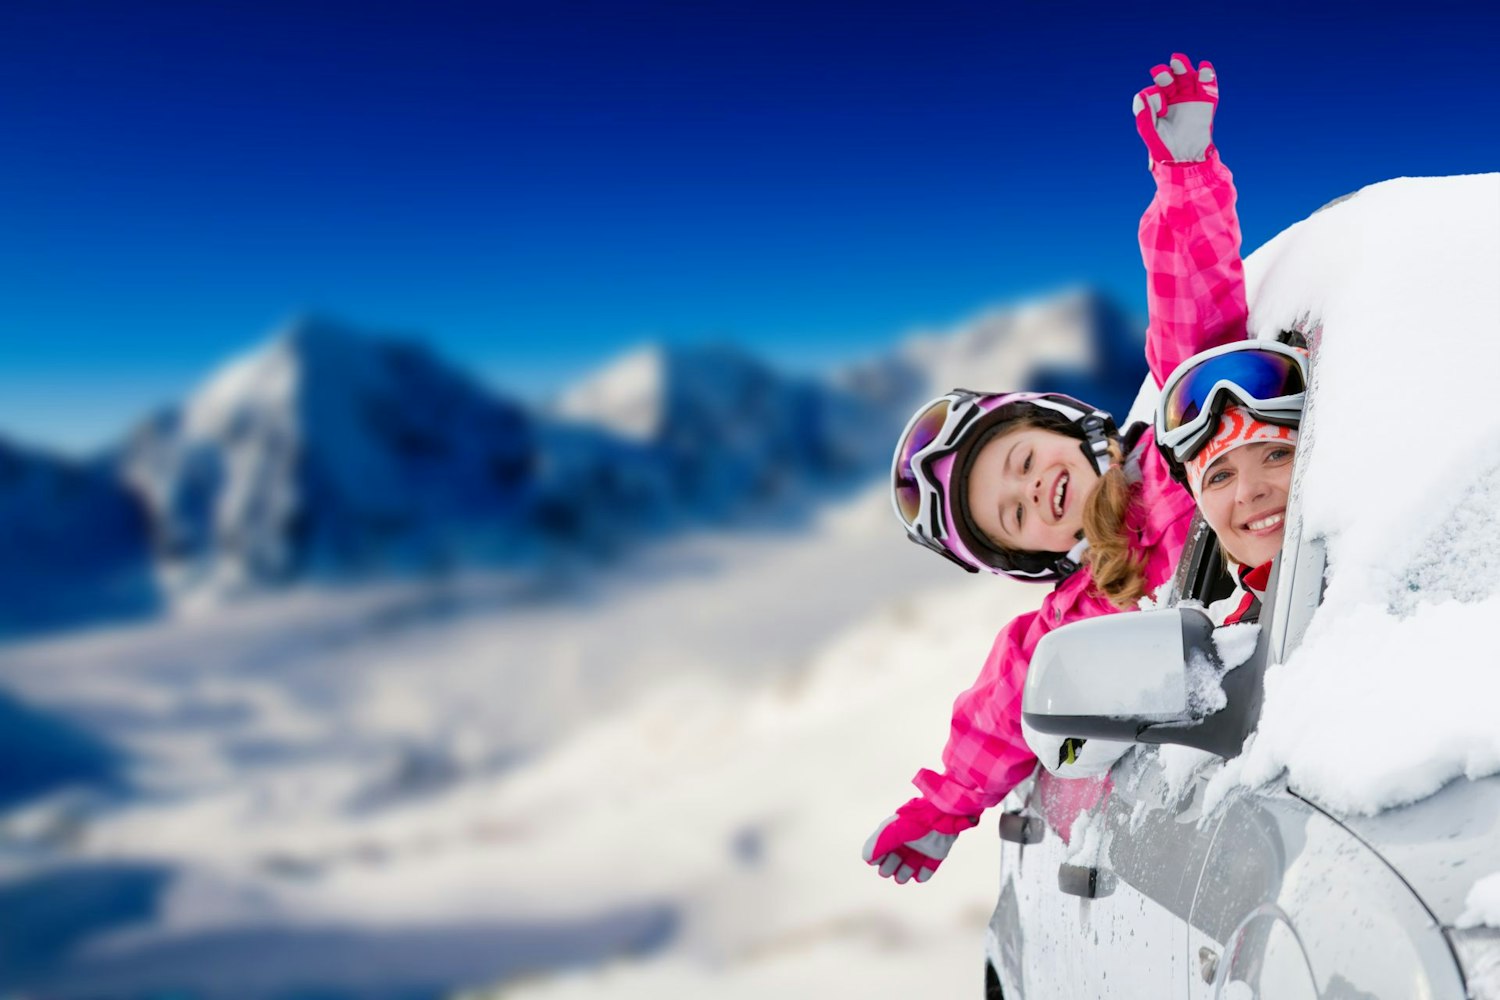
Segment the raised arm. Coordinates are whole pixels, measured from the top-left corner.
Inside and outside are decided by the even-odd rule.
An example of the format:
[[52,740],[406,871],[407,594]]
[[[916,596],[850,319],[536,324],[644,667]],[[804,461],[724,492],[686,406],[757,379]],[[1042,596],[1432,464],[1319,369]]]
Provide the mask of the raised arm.
[[1187,57],[1177,52],[1168,64],[1152,68],[1153,85],[1137,94],[1133,105],[1137,128],[1148,148],[1157,191],[1139,226],[1140,247],[1147,274],[1148,327],[1146,348],[1148,363],[1159,385],[1182,360],[1208,348],[1245,338],[1247,310],[1239,225],[1235,208],[1236,194],[1232,178],[1212,143],[1212,123],[1218,100],[1218,80],[1213,66],[1204,60],[1195,71]]

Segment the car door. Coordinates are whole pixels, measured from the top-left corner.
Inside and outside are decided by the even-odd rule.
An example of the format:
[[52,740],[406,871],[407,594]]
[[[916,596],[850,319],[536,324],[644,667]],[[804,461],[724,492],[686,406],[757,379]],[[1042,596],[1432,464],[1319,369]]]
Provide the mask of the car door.
[[1188,924],[1194,892],[1213,836],[1212,824],[1200,824],[1201,809],[1195,796],[1181,796],[1167,783],[1156,748],[1140,747],[1128,754],[1114,770],[1115,786],[1104,813],[1099,855],[1095,860],[1100,897],[1095,901],[1093,914],[1098,933],[1095,951],[1099,972],[1091,994],[1100,997],[1167,997],[1187,999]]
[[1177,794],[1166,782],[1154,748],[1137,748],[1126,755],[1107,776],[1064,780],[1041,770],[1024,798],[1024,807],[1013,815],[1024,816],[1034,842],[1008,845],[1003,860],[1002,892],[994,924],[1004,997],[1153,998],[1188,1000],[1188,975],[1195,970],[1188,953],[1188,922],[1197,881],[1212,840],[1213,823],[1203,824],[1198,796]]
[[[1219,818],[1202,816],[1202,784],[1168,779],[1157,747],[1135,747],[1106,776],[1064,779],[1043,770],[1006,800],[1008,811],[1002,821],[1002,890],[991,925],[991,953],[1006,999],[1059,997],[1146,997],[1188,1000],[1189,976],[1198,974],[1197,958],[1189,949],[1189,918],[1198,880]],[[1196,520],[1173,592],[1186,598],[1211,600],[1225,589],[1213,535]]]
[[[1198,954],[1198,969],[1190,987],[1190,1000],[1206,1000],[1223,995],[1270,1000],[1317,1000],[1320,994],[1295,921],[1279,903],[1287,889],[1296,887],[1293,862],[1313,844],[1329,838],[1312,812],[1280,790],[1273,789],[1243,797],[1228,806],[1207,859],[1205,873],[1196,891],[1190,921],[1189,948]],[[1300,891],[1332,891],[1333,885],[1307,887]]]
[[1407,883],[1389,864],[1336,820],[1277,783],[1242,795],[1225,806],[1192,907],[1189,947],[1204,958],[1189,985],[1189,1000],[1317,1000],[1367,1000],[1379,997],[1464,997],[1464,986],[1439,925]]
[[1082,997],[1089,995],[1086,976],[1079,960],[1082,939],[1077,933],[1079,898],[1059,892],[1057,874],[1069,855],[1073,823],[1103,802],[1108,793],[1108,775],[1063,783],[1040,769],[1030,780],[1011,794],[1001,819],[1002,855],[1002,888],[990,927],[992,957],[1005,1000]]
[[[1432,997],[1464,995],[1463,985],[1435,917],[1391,865],[1332,815],[1289,790],[1284,777],[1266,786],[1236,792],[1218,808],[1222,814],[1193,899],[1188,947],[1200,957],[1198,975],[1190,977],[1190,1000],[1311,1000],[1315,998]],[[1319,606],[1327,583],[1325,543],[1307,535],[1294,499],[1283,549],[1269,585],[1254,653],[1244,667],[1263,675],[1268,663],[1284,662],[1299,644]],[[1215,761],[1198,779],[1205,783],[1223,764]]]

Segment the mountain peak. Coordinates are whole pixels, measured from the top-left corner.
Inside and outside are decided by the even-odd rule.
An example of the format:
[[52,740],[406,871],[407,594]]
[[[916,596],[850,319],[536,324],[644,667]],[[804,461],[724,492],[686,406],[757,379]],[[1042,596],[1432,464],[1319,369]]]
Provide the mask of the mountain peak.
[[631,441],[646,442],[657,436],[664,416],[664,401],[669,380],[670,350],[664,343],[653,341],[642,345],[620,356],[566,390],[554,403],[552,408],[555,415],[569,422],[599,425]]
[[423,363],[440,365],[419,338],[408,334],[363,330],[328,315],[313,313],[302,313],[294,316],[276,330],[269,339],[268,350],[282,355],[304,367],[330,365],[340,367],[353,363],[358,358],[377,358],[395,355],[414,359],[420,357]]

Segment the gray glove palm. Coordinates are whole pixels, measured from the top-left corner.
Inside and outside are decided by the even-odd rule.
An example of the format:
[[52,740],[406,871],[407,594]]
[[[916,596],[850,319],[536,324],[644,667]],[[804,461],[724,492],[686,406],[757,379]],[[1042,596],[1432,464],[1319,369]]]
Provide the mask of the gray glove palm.
[[1198,162],[1204,160],[1212,143],[1212,128],[1219,95],[1216,73],[1209,61],[1203,61],[1195,71],[1188,56],[1174,52],[1169,65],[1158,65],[1152,69],[1153,85],[1135,94],[1132,105],[1138,131],[1155,162]]

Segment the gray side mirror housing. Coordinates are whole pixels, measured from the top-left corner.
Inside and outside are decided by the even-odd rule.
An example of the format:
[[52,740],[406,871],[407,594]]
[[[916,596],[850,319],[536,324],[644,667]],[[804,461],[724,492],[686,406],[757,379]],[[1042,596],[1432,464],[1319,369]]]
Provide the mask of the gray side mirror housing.
[[1245,697],[1241,689],[1254,671],[1223,673],[1213,640],[1214,624],[1200,608],[1180,607],[1099,617],[1067,625],[1044,636],[1033,654],[1023,698],[1023,719],[1037,732],[1063,736],[1194,746],[1227,758],[1238,754],[1259,713],[1259,676],[1253,677],[1254,697]]

